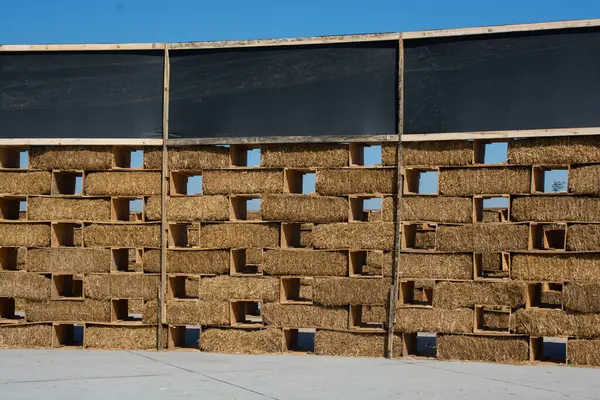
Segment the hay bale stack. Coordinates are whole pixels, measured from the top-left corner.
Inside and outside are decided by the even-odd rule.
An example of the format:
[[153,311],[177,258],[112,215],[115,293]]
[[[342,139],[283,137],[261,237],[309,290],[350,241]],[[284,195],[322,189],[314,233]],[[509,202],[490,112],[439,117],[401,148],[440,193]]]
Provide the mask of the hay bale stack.
[[111,210],[110,199],[88,199],[66,198],[38,197],[30,197],[27,206],[27,216],[29,220],[67,220],[106,221],[111,219]]
[[229,147],[212,145],[204,145],[200,146],[171,147],[168,151],[168,168],[172,170],[199,170],[223,168],[229,167],[229,155],[230,151]]
[[498,167],[494,168],[464,168],[442,169],[439,175],[439,190],[441,195],[456,196],[464,196],[480,194],[522,194],[530,192],[531,178],[531,169],[528,167]]
[[580,340],[570,339],[567,343],[567,363],[571,365],[584,366],[591,366],[600,367],[600,340]]
[[600,315],[596,314],[569,314],[560,310],[546,309],[520,309],[511,315],[511,330],[520,333],[527,334],[533,336],[556,337],[567,336],[584,337],[596,337],[600,336]]
[[219,276],[217,277],[205,277],[200,280],[199,296],[201,300],[218,300],[227,301],[231,299],[261,299],[265,302],[270,302],[277,301],[279,297],[279,281],[277,278],[265,277],[239,277]]
[[[200,250],[196,251],[182,250],[167,250],[167,273],[213,274],[228,274],[230,269],[229,263],[230,261],[230,253],[226,250]],[[144,252],[143,260],[144,272],[160,273],[160,250],[148,250]]]
[[[195,196],[193,197],[171,197],[167,198],[167,219],[170,221],[222,221],[229,220],[229,202],[226,196]],[[147,220],[157,221],[161,219],[161,199],[158,195],[148,198],[145,211]]]
[[262,306],[261,313],[266,324],[280,327],[293,328],[316,328],[347,329],[348,325],[348,308],[339,308],[321,307],[309,305],[299,305],[271,303],[267,303]]
[[0,273],[0,297],[9,297],[27,299],[40,300],[49,299],[51,296],[51,285],[52,283],[50,278],[40,274],[18,271],[20,272],[4,272]]
[[374,274],[381,273],[386,277],[391,277],[393,272],[393,256],[392,252],[374,251],[367,252],[366,264],[363,268],[363,272],[370,273]]
[[600,313],[600,284],[596,283],[584,283],[572,282],[565,286],[564,290],[565,308],[569,311],[583,313]]
[[148,326],[128,326],[124,327],[118,326],[87,325],[85,332],[85,347],[92,349],[146,350],[156,349],[157,332],[156,327]]
[[316,192],[321,195],[327,195],[334,196],[350,194],[391,194],[396,193],[396,173],[395,169],[371,169],[362,168],[358,169],[328,169],[318,170],[316,176]]
[[270,167],[289,168],[294,167],[298,168],[319,167],[343,167],[348,166],[349,156],[348,145],[340,144],[311,144],[275,144],[263,145],[261,148],[261,166],[266,167]]
[[343,248],[371,250],[392,250],[394,246],[394,223],[371,223],[361,222],[359,223],[340,223],[316,225],[311,236],[312,243],[315,248],[326,249],[339,249]]
[[154,195],[160,195],[162,190],[161,177],[161,173],[152,171],[118,171],[116,172],[93,172],[86,174],[84,181],[84,193],[88,195],[115,196]]
[[401,216],[403,221],[449,222],[458,223],[469,223],[473,221],[473,203],[471,198],[453,197],[437,197],[411,196],[402,198]]
[[392,143],[388,142],[381,145],[381,150],[382,166],[397,166],[397,143]]
[[0,223],[0,246],[13,247],[48,247],[50,244],[50,224],[40,223]]
[[507,155],[509,163],[514,164],[574,164],[600,162],[600,144],[594,136],[581,136],[577,137],[557,137],[519,140],[510,140],[508,146],[508,151]]
[[568,182],[569,186],[569,191],[576,194],[600,194],[600,165],[591,165],[589,166],[575,166],[570,169]]
[[568,250],[573,251],[581,251],[600,250],[600,225],[594,224],[589,224],[587,225],[569,225],[567,228],[567,241],[566,245]]
[[145,300],[152,300],[157,298],[159,283],[159,276],[142,274],[91,274],[84,277],[85,282],[84,286],[86,298],[97,299],[124,298],[142,298]]
[[521,197],[513,198],[511,202],[511,221],[534,221],[545,222],[564,221],[589,222],[600,221],[600,199],[595,197],[554,196],[534,196],[530,197]]
[[25,195],[29,194],[34,195],[48,195],[51,191],[51,173],[46,171],[7,172],[2,170],[0,173],[0,193],[5,194],[16,194]]
[[526,283],[506,281],[508,282],[440,282],[435,285],[433,303],[434,307],[438,307],[447,309],[468,308],[478,304],[493,305],[516,307],[523,306],[526,300],[527,287]]
[[437,338],[437,359],[444,360],[483,361],[489,362],[512,363],[527,363],[529,360],[529,346],[528,339],[524,337],[504,336],[490,336],[456,335],[440,334]]
[[36,301],[30,300],[25,303],[25,314],[28,322],[62,321],[85,322],[111,322],[111,302],[102,300],[90,300],[80,301]]
[[380,323],[385,324],[387,321],[387,310],[385,306],[367,305],[361,306],[361,321],[369,323]]
[[315,278],[313,286],[313,290],[314,302],[319,305],[330,306],[355,305],[382,305],[386,304],[391,281],[384,278],[378,279],[364,278]]
[[512,257],[512,263],[511,267],[513,279],[527,281],[548,281],[552,282],[569,281],[600,281],[600,254],[514,254]]
[[84,227],[84,243],[86,247],[139,247],[160,247],[161,243],[160,228],[160,224],[108,224],[92,223]]
[[277,247],[279,244],[279,224],[249,223],[224,223],[222,224],[211,224],[201,225],[200,232],[200,244],[202,248],[209,249],[238,248],[249,248],[256,247],[260,248]]
[[263,270],[265,274],[272,275],[320,276],[346,276],[348,268],[348,256],[347,252],[337,251],[323,251],[287,249],[274,249],[265,251],[264,256]]
[[179,301],[175,300],[166,302],[166,315],[168,324],[181,325],[213,325],[222,326],[229,325],[229,301]]
[[143,169],[162,169],[162,147],[154,146],[156,147],[145,147],[143,154]]
[[321,330],[317,330],[315,337],[315,354],[322,355],[340,356],[349,357],[382,357],[384,353],[385,336],[383,334],[363,333],[355,333]]
[[200,345],[202,351],[222,353],[239,354],[259,354],[280,353],[282,350],[282,333],[280,329],[261,329],[257,330],[237,329],[225,329],[209,328],[202,331]]
[[527,225],[502,223],[494,224],[480,224],[457,226],[438,226],[437,233],[437,249],[440,251],[461,251],[492,252],[514,250],[528,250],[529,229]]
[[407,142],[402,144],[402,157],[404,165],[425,166],[453,166],[468,165],[473,163],[474,154],[473,143],[468,141],[441,141],[437,142]]
[[155,299],[150,301],[144,302],[144,305],[142,313],[142,320],[143,324],[156,324],[160,323],[158,320],[158,303]]
[[0,326],[0,349],[21,348],[47,348],[52,347],[52,326],[49,324],[19,324],[17,325],[8,325]]
[[396,310],[396,323],[395,330],[398,332],[428,332],[451,333],[468,333],[473,331],[473,309],[463,309],[449,310],[434,308],[400,308]]
[[111,260],[111,249],[64,248],[35,248],[27,250],[26,257],[26,261],[27,269],[32,272],[75,273],[110,272]]
[[268,195],[263,197],[261,205],[261,211],[263,220],[272,221],[297,222],[312,222],[317,223],[340,222],[347,221],[349,210],[348,200],[344,198],[334,197],[324,197],[311,195],[295,194],[287,194],[285,195]]
[[276,170],[215,170],[213,171],[207,171],[203,173],[203,179],[202,183],[203,193],[207,195],[224,194],[252,194],[257,193],[266,194],[283,193],[283,172]]
[[31,169],[42,169],[49,170],[53,169],[64,170],[88,170],[111,169],[113,161],[113,151],[112,146],[64,146],[30,146],[29,151],[29,164]]

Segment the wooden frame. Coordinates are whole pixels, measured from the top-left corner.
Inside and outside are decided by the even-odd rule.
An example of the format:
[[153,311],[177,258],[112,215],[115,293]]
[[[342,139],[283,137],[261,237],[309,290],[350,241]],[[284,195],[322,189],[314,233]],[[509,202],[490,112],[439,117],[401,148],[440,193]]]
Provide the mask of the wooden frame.
[[[85,323],[54,323],[52,326],[52,348],[61,348],[65,347],[72,348],[83,348],[85,341]],[[75,342],[74,339],[75,331],[75,327],[81,328],[82,332],[81,343]]]
[[81,274],[74,275],[70,274],[52,274],[52,281],[51,300],[84,300],[84,276]]

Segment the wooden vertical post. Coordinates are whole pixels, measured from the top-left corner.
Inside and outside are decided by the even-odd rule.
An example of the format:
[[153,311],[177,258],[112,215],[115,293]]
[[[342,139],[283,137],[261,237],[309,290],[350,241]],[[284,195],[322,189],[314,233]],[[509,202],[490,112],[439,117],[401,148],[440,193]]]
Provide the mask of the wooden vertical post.
[[168,177],[168,155],[166,143],[166,139],[168,139],[169,92],[170,74],[170,64],[168,47],[165,47],[164,60],[164,82],[163,105],[163,129],[162,152],[162,158],[161,179],[162,183],[161,196],[161,253],[160,268],[161,272],[157,316],[157,350],[163,350],[163,326],[166,322],[166,313],[165,298],[167,282],[166,270],[167,248],[167,220],[166,207],[168,192],[167,175]]
[[394,219],[394,249],[393,256],[392,285],[389,292],[387,330],[386,358],[391,359],[393,355],[394,327],[396,322],[396,307],[399,282],[399,276],[398,278],[400,252],[401,232],[401,219],[400,210],[402,199],[403,188],[402,165],[402,137],[404,126],[403,122],[404,116],[404,95],[403,91],[404,69],[404,47],[402,34],[399,35],[398,59],[398,133],[396,166],[397,180],[397,189]]

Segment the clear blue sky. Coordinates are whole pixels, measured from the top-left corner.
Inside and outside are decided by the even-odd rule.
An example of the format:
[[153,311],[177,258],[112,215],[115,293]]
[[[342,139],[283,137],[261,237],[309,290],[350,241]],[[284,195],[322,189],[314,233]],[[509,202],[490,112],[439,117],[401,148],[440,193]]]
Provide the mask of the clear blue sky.
[[600,18],[600,5],[598,0],[366,0],[306,0],[300,1],[270,0],[60,0],[3,0],[0,15],[0,43],[9,44],[197,41],[237,39],[271,38],[360,33],[410,31],[416,30],[593,18]]

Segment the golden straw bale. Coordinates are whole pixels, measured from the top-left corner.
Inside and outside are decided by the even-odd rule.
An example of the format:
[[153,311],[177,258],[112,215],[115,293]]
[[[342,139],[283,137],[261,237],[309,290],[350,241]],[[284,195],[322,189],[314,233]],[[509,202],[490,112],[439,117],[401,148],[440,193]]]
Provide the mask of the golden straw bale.
[[51,173],[46,171],[36,171],[14,172],[0,171],[0,193],[5,194],[16,194],[25,195],[29,194],[34,195],[48,195],[51,191]]
[[279,226],[276,224],[252,223],[223,223],[221,224],[202,224],[200,230],[200,242],[202,248],[214,249],[233,248],[244,248],[257,247],[261,248],[276,247],[279,245]]
[[392,252],[376,251],[368,251],[366,259],[366,265],[363,266],[363,272],[374,275],[381,274],[386,277],[391,277],[393,272],[393,256]]
[[440,141],[438,142],[407,142],[402,144],[402,160],[404,165],[433,166],[456,166],[472,164],[474,155],[473,143],[468,141]]
[[400,308],[396,310],[396,323],[395,330],[399,332],[432,332],[455,333],[468,333],[473,331],[473,309],[464,309],[448,310],[437,308]]
[[270,303],[265,303],[261,309],[261,313],[266,324],[280,327],[293,328],[318,328],[347,329],[348,325],[348,308],[343,308],[319,307],[319,306]]
[[511,306],[512,308],[525,305],[527,290],[527,284],[520,282],[506,281],[508,282],[438,282],[435,286],[434,291],[433,306],[447,309],[468,308],[478,304]]
[[349,208],[348,200],[344,198],[309,195],[297,194],[287,194],[285,195],[267,195],[262,198],[261,206],[262,220],[273,221],[298,222],[313,222],[317,223],[338,222],[348,221]]
[[566,234],[567,240],[567,250],[578,251],[600,250],[600,225],[594,224],[583,224],[579,225],[568,225]]
[[337,223],[316,225],[311,235],[312,243],[315,248],[326,249],[338,249],[343,248],[373,250],[392,250],[394,246],[394,223],[372,223],[360,222],[358,223]]
[[395,169],[383,168],[360,168],[358,169],[326,169],[318,170],[316,176],[316,192],[321,195],[329,195],[333,196],[351,194],[362,194],[366,193],[373,194],[392,194],[396,192],[396,173]]
[[49,170],[53,169],[64,170],[88,170],[111,169],[113,161],[113,151],[112,146],[61,146],[30,146],[29,151],[29,163],[31,169],[44,169]]
[[511,271],[512,269],[512,278],[516,280],[533,281],[548,281],[552,282],[569,281],[600,281],[600,254],[517,254],[512,255]]
[[201,300],[221,300],[226,301],[232,299],[261,299],[265,302],[271,302],[279,300],[279,279],[268,277],[239,277],[219,276],[217,277],[203,277],[200,281],[199,295]]
[[19,324],[17,325],[8,325],[0,326],[0,349],[19,348],[47,348],[52,347],[52,326],[49,324]]
[[440,222],[469,223],[473,221],[473,203],[471,198],[455,197],[439,197],[411,196],[402,198],[401,216],[403,221],[417,221]]
[[527,167],[498,167],[494,168],[464,168],[442,169],[439,175],[439,188],[440,194],[450,196],[465,196],[479,194],[517,194],[530,193],[531,177],[531,168]]
[[5,246],[42,247],[48,247],[50,244],[50,239],[51,231],[50,224],[42,223],[0,223],[0,246]]
[[274,193],[283,193],[283,172],[278,170],[264,170],[217,170],[204,172],[202,185],[204,194],[208,195],[219,194],[248,194],[259,193],[263,194]]
[[596,337],[600,336],[600,314],[569,314],[563,311],[555,309],[521,309],[511,314],[511,330],[523,334],[527,334],[532,336],[555,337],[573,336],[576,337]]
[[600,194],[600,165],[591,165],[589,166],[575,166],[570,169],[568,182],[569,186],[569,192],[577,194]]
[[389,142],[381,144],[381,150],[382,166],[397,166],[397,143]]
[[111,301],[95,300],[90,299],[81,301],[38,301],[28,300],[25,304],[25,313],[27,321],[34,322],[59,321],[88,322],[111,322]]
[[230,151],[229,147],[212,145],[204,145],[200,146],[171,147],[168,151],[168,168],[174,170],[199,170],[223,168],[229,167],[229,155]]
[[154,300],[144,302],[144,306],[142,314],[142,320],[143,324],[158,324],[158,301]]
[[263,270],[265,274],[272,275],[330,276],[346,276],[348,269],[348,256],[347,252],[337,251],[321,251],[297,249],[265,250],[264,257]]
[[[167,273],[215,274],[228,274],[230,269],[229,263],[230,261],[230,254],[228,250],[196,250],[192,251],[186,250],[167,250]],[[160,272],[160,250],[148,250],[144,252],[143,264],[145,272]]]
[[[167,198],[167,221],[222,221],[229,220],[229,202],[226,196],[195,196],[193,197],[171,197]],[[148,198],[146,209],[146,216],[147,220],[161,220],[161,199],[158,195]]]
[[17,272],[4,272],[0,273],[0,297],[7,297],[40,300],[49,299],[51,295],[51,278],[46,276],[28,272],[19,271]]
[[383,334],[365,333],[355,333],[321,330],[317,330],[315,337],[315,354],[322,355],[326,355],[350,357],[382,357],[384,354],[385,336]]
[[596,340],[582,339],[584,340],[569,339],[567,342],[567,363],[571,365],[584,366],[591,366],[600,367],[600,340]]
[[489,252],[515,250],[528,250],[529,229],[527,225],[521,224],[511,224],[503,223],[491,224],[480,224],[456,226],[448,226],[442,225],[437,227],[437,249],[441,251],[464,251]]
[[106,221],[111,219],[110,199],[89,199],[67,198],[37,197],[30,197],[27,206],[27,216],[29,220],[63,220],[96,221]]
[[586,283],[572,282],[565,286],[564,291],[565,307],[569,312],[590,313],[600,313],[600,284],[596,283]]
[[500,330],[504,330],[508,331],[510,326],[509,313],[507,312],[503,312],[486,307],[483,313],[483,326],[488,329]]
[[529,197],[517,197],[512,199],[511,204],[511,221],[538,221],[543,222],[566,221],[589,222],[600,221],[600,198],[590,197],[560,196],[533,196]]
[[252,330],[244,329],[225,329],[209,328],[202,331],[201,336],[200,345],[202,351],[223,353],[244,354],[259,354],[280,353],[282,350],[282,330],[277,328]]
[[363,322],[374,323],[387,323],[387,310],[385,306],[369,305],[365,305],[361,307],[361,319]]
[[41,272],[80,273],[103,272],[110,273],[111,259],[111,253],[110,249],[90,248],[74,248],[37,248],[29,249],[26,254],[26,263],[28,271]]
[[600,144],[595,136],[579,136],[577,137],[558,137],[510,140],[508,144],[508,150],[507,155],[509,164],[574,164],[600,162]]
[[261,166],[266,167],[284,167],[289,168],[294,167],[298,168],[313,167],[343,167],[348,166],[349,154],[348,145],[340,144],[305,144],[269,144],[261,146]]
[[93,172],[86,174],[84,181],[84,193],[88,195],[132,196],[139,195],[160,195],[162,189],[161,176],[161,172],[147,171],[113,171],[111,172]]
[[529,345],[527,337],[503,336],[450,335],[448,334],[441,334],[437,336],[437,355],[439,359],[444,360],[478,361],[508,363],[527,363],[529,360]]
[[86,298],[100,299],[121,298],[142,298],[145,300],[157,299],[159,284],[159,275],[137,274],[91,274],[84,277],[85,284],[84,285]]
[[436,249],[436,234],[435,230],[417,230],[415,234],[415,239],[414,248],[419,249]]
[[103,247],[107,246],[122,247],[160,247],[161,243],[160,232],[160,224],[106,224],[94,223],[84,226],[84,242],[86,247]]
[[166,315],[168,324],[181,325],[229,325],[229,301],[180,301],[174,300],[166,302]]
[[258,265],[262,263],[263,261],[263,249],[259,248],[248,248],[250,249],[246,249],[246,263],[250,265]]
[[139,350],[147,350],[156,349],[157,329],[155,326],[117,326],[87,325],[85,332],[85,347],[92,349]]
[[162,169],[162,147],[154,146],[152,147],[145,147],[143,154],[143,169]]
[[326,306],[357,305],[367,304],[376,305],[381,305],[386,304],[391,283],[390,279],[352,278],[315,278],[313,289],[314,303]]

